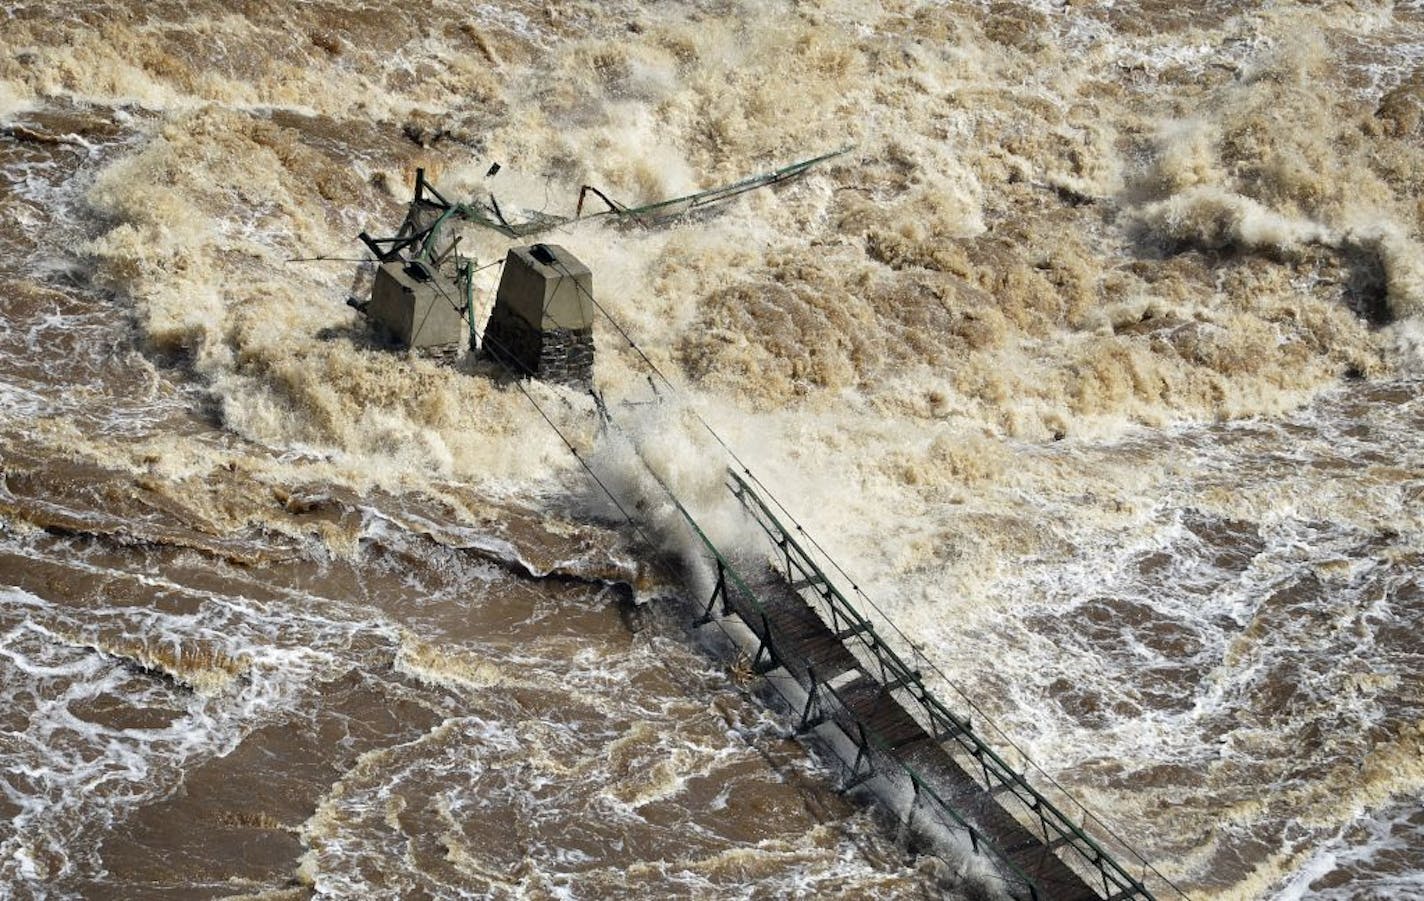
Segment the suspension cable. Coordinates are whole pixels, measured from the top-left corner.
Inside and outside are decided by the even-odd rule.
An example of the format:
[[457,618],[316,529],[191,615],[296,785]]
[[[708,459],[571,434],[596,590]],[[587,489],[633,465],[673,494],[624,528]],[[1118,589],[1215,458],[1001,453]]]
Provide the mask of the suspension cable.
[[[923,662],[960,696],[998,736],[1018,753],[1022,762],[1042,777],[1076,805],[1084,818],[1093,822],[1136,858],[1143,866],[1184,897],[1186,893],[1154,866],[1104,820],[1043,769],[1009,736],[998,726],[978,704],[907,636],[901,631],[890,616],[864,592],[849,574],[825,549],[695,408],[688,404],[683,405],[724,451],[788,519],[819,553],[850,585],[853,592],[873,609],[890,628],[910,649],[915,658]],[[515,384],[622,515],[650,547],[658,546],[628,512],[564,433],[527,390],[520,379],[516,378]],[[651,372],[666,385],[674,396],[682,398],[682,391],[648,356],[622,325],[568,270],[561,262],[555,259],[554,265],[618,332]],[[473,310],[456,303],[439,284],[438,279],[432,279],[435,286],[456,311],[473,318]],[[644,466],[677,507],[682,506],[669,487],[638,454]],[[510,349],[486,332],[479,340],[496,343],[507,356]]]
[[[997,735],[1018,753],[1022,762],[1043,778],[1076,806],[1085,820],[1090,820],[1128,851],[1140,863],[1183,897],[1187,897],[1184,891],[1156,868],[1109,824],[1034,761],[1023,748],[998,726],[978,704],[907,636],[901,631],[892,618],[861,589],[856,581],[826,550],[696,409],[685,403],[684,407],[738,466],[788,519],[840,576],[848,582],[855,595],[867,603],[908,647],[915,658],[921,661],[943,680]],[[682,397],[682,392],[648,356],[616,318],[556,260],[555,266],[573,281],[575,286],[616,330],[652,373],[656,374],[675,396]]]

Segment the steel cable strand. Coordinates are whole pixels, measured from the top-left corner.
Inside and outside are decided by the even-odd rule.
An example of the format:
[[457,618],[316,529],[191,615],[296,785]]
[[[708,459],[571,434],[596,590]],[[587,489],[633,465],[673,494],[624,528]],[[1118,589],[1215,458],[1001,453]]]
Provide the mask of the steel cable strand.
[[[1190,897],[1172,880],[1163,874],[1102,818],[1042,768],[952,679],[920,650],[917,644],[909,639],[884,610],[860,588],[857,582],[825,549],[694,407],[684,406],[724,451],[788,519],[800,534],[804,535],[826,562],[849,583],[854,594],[864,600],[909,648],[917,661],[921,661],[959,695],[992,731],[1018,753],[1024,764],[1043,778],[1076,806],[1086,821],[1091,821],[1129,853],[1142,865],[1183,898]],[[588,291],[575,281],[576,287],[624,339],[648,368],[676,395],[682,397],[682,392],[648,356],[616,318]]]
[[[516,386],[612,503],[622,516],[649,547],[659,547],[627,510],[559,426],[524,386],[522,378],[515,378]],[[688,526],[719,561],[727,566],[740,589],[760,608],[760,603],[752,591],[723,558],[673,491],[640,454],[635,454],[643,466],[673,504]],[[990,842],[980,838],[979,846],[987,847],[991,854],[1018,876],[1025,885],[1034,886],[1032,879]],[[948,814],[958,825],[972,835],[974,829],[951,807],[930,790],[929,795],[943,812]],[[735,646],[739,643],[721,619],[712,619],[721,633]],[[923,780],[906,762],[892,757],[898,766],[914,780]],[[486,332],[482,341],[495,343],[507,356],[511,349]],[[610,414],[608,422],[632,443],[631,437]],[[773,688],[785,703],[794,706],[793,699],[773,683]],[[994,875],[1007,884],[1014,884],[1007,876],[996,871]],[[437,288],[451,305],[458,308],[450,297],[437,283]],[[872,737],[882,745],[885,740],[872,730]],[[845,765],[838,755],[834,755],[841,765]],[[768,640],[775,634],[769,631]]]

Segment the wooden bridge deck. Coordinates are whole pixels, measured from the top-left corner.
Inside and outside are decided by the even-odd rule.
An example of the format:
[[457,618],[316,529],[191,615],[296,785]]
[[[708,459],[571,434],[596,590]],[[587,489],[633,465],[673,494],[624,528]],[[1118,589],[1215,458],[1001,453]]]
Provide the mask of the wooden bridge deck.
[[[801,707],[798,732],[835,727],[856,749],[844,786],[846,790],[878,777],[912,790],[902,821],[927,827],[926,818],[968,842],[974,851],[986,855],[1011,895],[1032,901],[1154,901],[1145,875],[1136,878],[981,738],[969,719],[949,709],[930,693],[919,671],[903,660],[871,621],[852,604],[800,542],[801,526],[790,532],[740,474],[729,469],[729,489],[770,542],[771,558],[760,558],[751,566],[736,565],[721,553],[670,489],[669,495],[716,567],[715,587],[697,624],[714,623],[719,603],[722,616],[739,618],[757,642],[752,669],[767,676],[781,669],[801,690],[793,691],[787,678],[770,678],[768,684],[789,704]],[[1151,871],[1179,895],[1186,897],[1155,870]],[[886,623],[901,642],[910,640]]]
[[1035,883],[1040,901],[1100,901],[1104,897],[1054,853],[1048,842],[1028,830],[999,803],[994,793],[979,784],[935,737],[931,736],[896,697],[897,687],[881,685],[847,647],[843,636],[838,636],[791,586],[773,571],[753,583],[755,602],[730,591],[724,607],[742,618],[756,632],[759,618],[765,616],[777,641],[762,669],[782,667],[804,687],[820,686],[820,721],[834,724],[854,742],[865,732],[875,736],[875,757],[892,757],[927,779],[938,796],[975,827],[982,837]]

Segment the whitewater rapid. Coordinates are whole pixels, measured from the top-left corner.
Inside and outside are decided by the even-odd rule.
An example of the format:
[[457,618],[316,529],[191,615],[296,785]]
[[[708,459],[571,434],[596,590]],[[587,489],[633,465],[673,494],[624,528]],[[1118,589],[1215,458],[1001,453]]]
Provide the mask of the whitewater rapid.
[[[617,611],[625,583],[649,598],[693,591],[675,540],[651,547],[618,519],[526,396],[473,370],[382,350],[343,302],[356,274],[357,232],[394,229],[418,165],[453,197],[497,195],[508,208],[568,213],[582,183],[631,204],[698,189],[851,143],[853,151],[793,183],[659,229],[572,225],[554,236],[594,270],[600,298],[679,391],[655,405],[640,356],[600,321],[596,378],[626,437],[600,430],[592,400],[537,383],[528,390],[601,476],[661,535],[672,521],[626,441],[728,542],[739,532],[707,421],[935,663],[1017,745],[1196,897],[1400,897],[1420,893],[1424,413],[1419,398],[1424,307],[1424,12],[1410,3],[1135,3],[461,4],[440,0],[411,10],[336,4],[9,4],[0,48],[0,292],[0,688],[7,700],[0,740],[0,877],[13,897],[817,894],[896,897],[978,890],[932,859],[908,854],[869,809],[846,800],[743,685],[663,618],[633,636]],[[489,262],[510,242],[470,228],[461,251]],[[476,283],[476,319],[487,316],[498,272]]]

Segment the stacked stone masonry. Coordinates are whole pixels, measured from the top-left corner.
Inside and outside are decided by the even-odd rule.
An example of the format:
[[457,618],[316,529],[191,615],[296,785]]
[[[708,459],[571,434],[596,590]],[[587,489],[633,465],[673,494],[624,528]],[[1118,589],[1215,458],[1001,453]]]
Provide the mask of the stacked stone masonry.
[[588,268],[560,246],[536,244],[529,247],[512,248],[507,256],[499,290],[485,330],[483,350],[490,357],[518,375],[581,388],[592,388],[594,363],[592,277]]
[[584,388],[592,388],[593,376],[594,346],[592,330],[549,329],[536,330],[519,317],[497,318],[492,316],[484,337],[483,348],[488,356],[518,375],[537,378],[552,383]]

